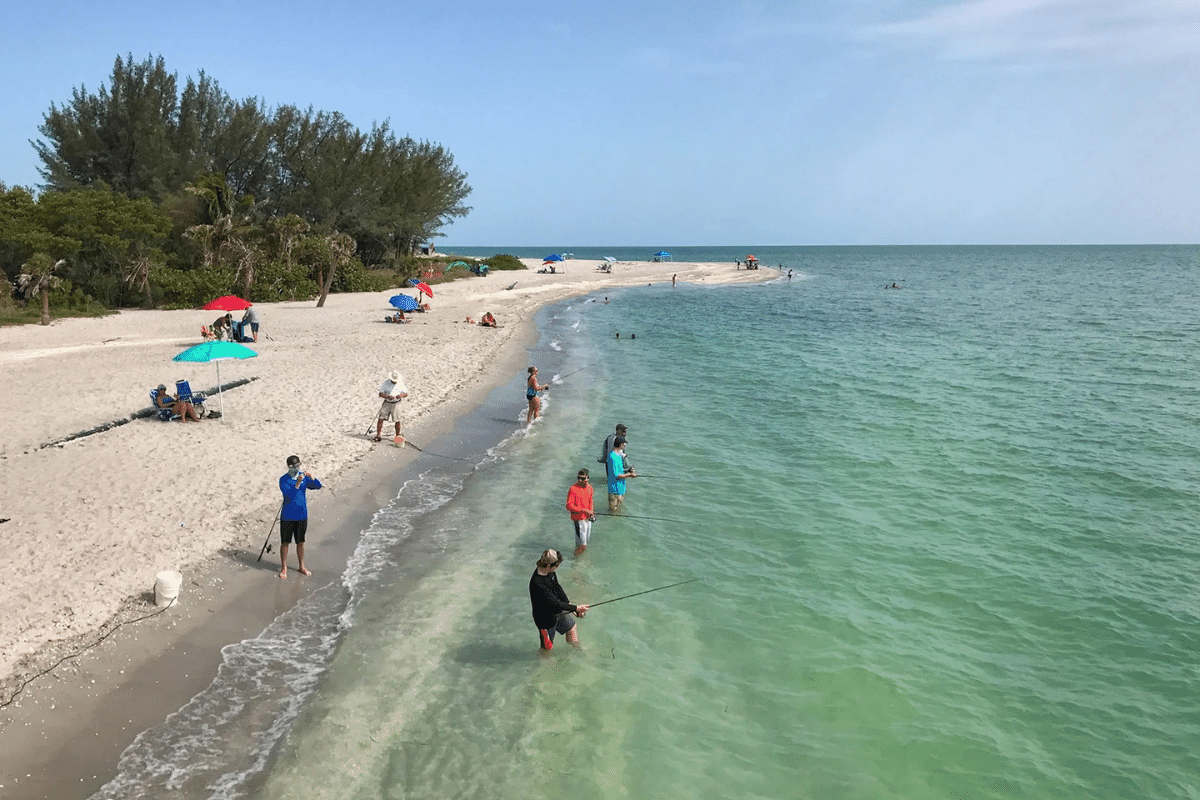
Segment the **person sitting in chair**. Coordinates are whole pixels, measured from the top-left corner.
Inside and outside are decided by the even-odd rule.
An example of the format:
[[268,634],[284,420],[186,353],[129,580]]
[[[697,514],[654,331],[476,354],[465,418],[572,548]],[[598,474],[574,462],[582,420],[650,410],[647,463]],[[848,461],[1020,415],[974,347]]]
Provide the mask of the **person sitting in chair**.
[[180,421],[199,421],[201,418],[199,413],[192,403],[180,400],[169,393],[165,384],[160,384],[157,388],[155,400],[156,407],[162,409],[170,409],[173,415],[177,416]]
[[500,327],[491,312],[485,312],[479,324],[480,326],[497,328]]

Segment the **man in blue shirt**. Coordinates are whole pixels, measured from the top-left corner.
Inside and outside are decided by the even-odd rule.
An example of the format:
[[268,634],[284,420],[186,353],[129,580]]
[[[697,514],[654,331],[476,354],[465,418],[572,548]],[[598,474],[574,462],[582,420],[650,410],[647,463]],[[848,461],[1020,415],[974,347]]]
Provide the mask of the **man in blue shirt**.
[[279,479],[279,487],[283,497],[280,516],[281,546],[280,550],[281,568],[279,576],[282,580],[287,578],[287,558],[289,546],[295,539],[299,572],[306,576],[311,575],[304,562],[304,547],[307,523],[306,489],[322,489],[322,484],[307,472],[301,473],[299,456],[291,455],[286,460],[288,472]]
[[610,513],[615,513],[621,508],[626,490],[626,478],[637,477],[632,467],[627,465],[624,458],[626,439],[622,436],[616,436],[613,442],[613,449],[609,452],[607,468],[608,480],[608,503]]

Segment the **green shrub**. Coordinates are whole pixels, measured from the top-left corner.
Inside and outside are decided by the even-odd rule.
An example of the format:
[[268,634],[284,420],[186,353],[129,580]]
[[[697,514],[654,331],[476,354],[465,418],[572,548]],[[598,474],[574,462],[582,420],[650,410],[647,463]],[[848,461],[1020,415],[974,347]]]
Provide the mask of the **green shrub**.
[[180,270],[165,266],[153,266],[150,273],[151,286],[156,302],[168,308],[194,308],[216,298],[232,292],[234,274],[232,269],[220,267]]
[[490,258],[481,260],[488,265],[490,271],[505,270],[524,270],[528,268],[516,257],[508,254],[496,254]]
[[311,276],[309,266],[294,264],[290,266],[279,260],[266,260],[257,265],[248,299],[252,302],[272,302],[315,298],[319,293],[319,288]]
[[395,285],[392,274],[388,272],[381,272],[368,269],[355,257],[338,269],[331,287],[331,292],[370,292],[383,291]]

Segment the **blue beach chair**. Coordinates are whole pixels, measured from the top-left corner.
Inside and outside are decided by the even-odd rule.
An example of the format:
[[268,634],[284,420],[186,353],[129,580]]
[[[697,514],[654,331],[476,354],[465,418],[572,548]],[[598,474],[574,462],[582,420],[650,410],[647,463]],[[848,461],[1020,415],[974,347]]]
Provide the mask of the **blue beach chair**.
[[176,388],[176,395],[181,401],[191,403],[200,414],[201,417],[207,416],[207,412],[204,405],[207,396],[202,392],[192,392],[189,381],[185,380],[178,380],[175,382]]

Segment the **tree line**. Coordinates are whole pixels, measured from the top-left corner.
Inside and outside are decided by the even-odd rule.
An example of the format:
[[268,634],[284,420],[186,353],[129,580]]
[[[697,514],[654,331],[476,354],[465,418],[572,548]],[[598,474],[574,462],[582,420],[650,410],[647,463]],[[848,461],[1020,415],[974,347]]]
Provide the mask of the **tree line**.
[[[109,82],[93,92],[79,86],[67,103],[50,105],[33,146],[41,160],[42,192],[0,184],[0,258],[6,277],[26,293],[37,292],[67,304],[96,302],[108,308],[136,305],[192,305],[232,291],[254,300],[291,299],[384,287],[408,266],[415,246],[433,239],[447,223],[470,212],[464,202],[471,190],[450,153],[440,145],[394,135],[386,121],[361,132],[338,113],[286,105],[270,110],[259,98],[233,99],[202,71],[181,88],[161,57],[135,62],[132,55],[116,59]],[[386,280],[367,268],[389,270]]]

